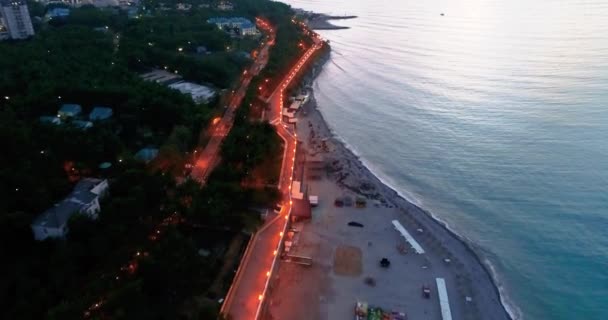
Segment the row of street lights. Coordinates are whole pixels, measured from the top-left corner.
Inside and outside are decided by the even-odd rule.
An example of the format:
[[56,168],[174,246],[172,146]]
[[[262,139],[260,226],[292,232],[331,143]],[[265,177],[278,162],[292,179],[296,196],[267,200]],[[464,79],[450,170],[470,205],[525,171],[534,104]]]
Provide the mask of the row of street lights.
[[[289,183],[288,187],[289,193],[289,207],[286,211],[285,222],[283,229],[279,234],[278,242],[276,248],[273,252],[274,257],[269,270],[266,273],[266,282],[263,291],[258,296],[258,305],[255,318],[253,319],[258,319],[262,308],[263,302],[267,292],[270,281],[270,277],[277,261],[277,254],[280,250],[288,223],[290,213],[292,204],[291,195],[293,176],[297,146],[297,133],[294,132],[293,138],[294,142],[293,155],[290,161],[292,161],[289,174]],[[283,92],[296,75],[315,51],[322,47],[316,43],[304,56],[304,58],[297,64],[295,69],[289,75],[286,82],[281,84],[281,88],[279,106],[279,113],[280,115],[283,107]],[[282,116],[279,121],[279,126],[282,121]],[[303,47],[302,42],[298,46]],[[260,85],[259,90],[263,89]],[[289,131],[286,132],[291,135]]]

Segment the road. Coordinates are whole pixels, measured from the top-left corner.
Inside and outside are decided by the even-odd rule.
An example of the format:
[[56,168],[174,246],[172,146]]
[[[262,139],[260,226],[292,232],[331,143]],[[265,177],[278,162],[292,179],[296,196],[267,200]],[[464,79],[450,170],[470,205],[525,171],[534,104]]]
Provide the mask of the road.
[[212,170],[219,160],[218,156],[221,144],[230,131],[233,125],[235,113],[246,93],[252,78],[260,72],[265,66],[268,60],[268,55],[270,47],[274,44],[274,38],[275,34],[274,30],[270,29],[270,39],[264,44],[251,67],[243,72],[236,89],[232,91],[230,99],[223,116],[218,122],[211,124],[211,135],[209,140],[204,148],[195,150],[197,156],[191,173],[191,177],[201,183],[204,184]]
[[321,39],[315,38],[314,46],[310,47],[284,78],[267,100],[270,108],[267,118],[275,127],[279,135],[284,141],[285,146],[279,184],[279,188],[283,196],[283,206],[280,214],[268,222],[255,234],[242,261],[229,292],[222,307],[222,313],[230,315],[232,320],[250,320],[259,318],[270,280],[278,262],[280,245],[287,228],[289,216],[291,212],[291,204],[290,195],[297,141],[295,132],[282,121],[281,112],[283,105],[284,91],[305,65],[313,54],[323,46]]

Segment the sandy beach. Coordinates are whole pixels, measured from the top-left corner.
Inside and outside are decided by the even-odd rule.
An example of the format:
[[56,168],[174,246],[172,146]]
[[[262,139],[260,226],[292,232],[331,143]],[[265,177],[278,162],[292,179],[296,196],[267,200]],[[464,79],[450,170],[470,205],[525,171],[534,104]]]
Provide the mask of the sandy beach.
[[[312,257],[312,265],[308,266],[282,261],[273,281],[265,319],[353,319],[355,302],[362,301],[389,310],[405,312],[409,319],[442,319],[436,278],[445,279],[453,319],[511,319],[501,303],[498,291],[489,273],[469,246],[428,214],[404,199],[374,176],[346,146],[333,136],[317,107],[313,92],[308,84],[309,100],[298,113],[297,135],[308,156],[322,158],[326,169],[319,177],[305,181],[309,195],[319,195],[319,205],[312,210],[312,220],[295,223],[292,228],[295,234],[291,255]],[[417,254],[391,223],[397,220],[415,239],[424,250],[424,254]],[[335,199],[346,197],[354,200],[358,197],[366,199],[366,208],[357,208],[353,205],[335,206]],[[303,83],[310,84],[323,65],[321,60]],[[424,284],[431,289],[430,299],[423,298],[421,289]],[[385,257],[391,262],[390,268],[382,268],[378,262]],[[359,222],[363,227],[348,226],[348,222]]]

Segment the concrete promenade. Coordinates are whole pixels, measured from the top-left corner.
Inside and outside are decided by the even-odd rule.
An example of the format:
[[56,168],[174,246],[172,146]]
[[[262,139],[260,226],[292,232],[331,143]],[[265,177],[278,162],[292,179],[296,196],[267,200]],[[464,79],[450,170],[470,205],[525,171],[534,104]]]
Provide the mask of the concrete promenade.
[[274,125],[279,135],[284,141],[285,148],[279,183],[279,188],[283,196],[283,207],[279,215],[272,219],[257,232],[252,241],[251,250],[243,258],[241,265],[222,308],[222,313],[231,316],[233,320],[247,320],[258,319],[260,315],[270,280],[277,264],[283,236],[286,230],[291,208],[290,191],[294,165],[297,140],[295,133],[284,124],[281,118],[281,110],[283,106],[283,92],[306,64],[311,56],[322,47],[322,42],[315,38],[315,44],[305,52],[298,62],[285,77],[278,87],[268,99],[270,110],[268,117],[269,122]]

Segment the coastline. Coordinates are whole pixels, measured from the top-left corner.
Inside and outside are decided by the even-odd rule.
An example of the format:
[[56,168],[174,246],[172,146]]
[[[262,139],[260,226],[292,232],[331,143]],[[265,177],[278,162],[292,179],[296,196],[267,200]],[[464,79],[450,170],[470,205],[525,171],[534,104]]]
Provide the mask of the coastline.
[[304,18],[306,24],[310,29],[317,30],[336,30],[349,29],[350,27],[336,25],[330,22],[330,20],[341,20],[354,19],[358,17],[353,15],[335,16],[311,12],[300,9],[296,9],[296,14],[303,18]]
[[[334,159],[345,165],[333,175],[338,177],[335,181],[346,189],[361,195],[373,201],[379,201],[380,205],[390,208],[397,208],[406,219],[410,219],[414,225],[418,225],[432,235],[446,253],[458,268],[470,277],[471,283],[480,312],[481,319],[519,319],[523,318],[515,305],[508,299],[491,264],[482,257],[475,248],[475,244],[454,232],[445,222],[408,199],[388,183],[372,172],[371,166],[355,153],[348,144],[332,130],[322,113],[314,96],[313,84],[325,63],[331,58],[329,49],[316,63],[303,82],[303,86],[309,91],[310,98],[304,107],[306,117],[315,128],[319,138],[328,139],[336,148],[332,151]],[[365,183],[363,189],[361,182]]]

